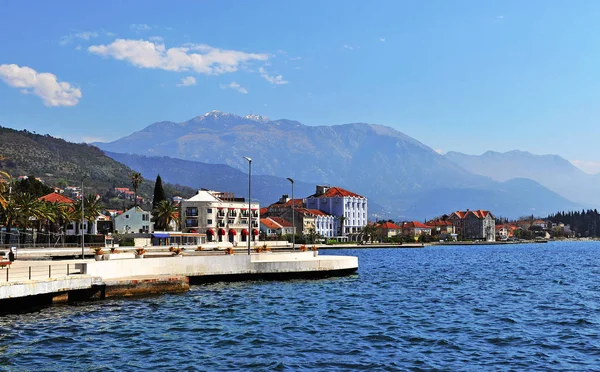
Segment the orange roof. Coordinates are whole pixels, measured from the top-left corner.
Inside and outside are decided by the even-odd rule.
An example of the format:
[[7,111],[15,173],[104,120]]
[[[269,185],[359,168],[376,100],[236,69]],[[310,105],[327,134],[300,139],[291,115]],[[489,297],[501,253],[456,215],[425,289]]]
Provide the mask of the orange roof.
[[259,213],[261,215],[266,215],[268,212],[268,208],[266,207],[262,207],[264,208],[260,208]]
[[292,227],[292,224],[286,220],[280,217],[270,217],[270,219],[274,221],[278,224],[283,227]]
[[482,219],[486,217],[486,216],[491,213],[489,211],[481,210],[476,210],[472,211],[469,210],[465,211],[459,211],[453,212],[461,219],[463,219],[472,214],[473,215],[478,219]]
[[377,226],[380,227],[384,229],[401,229],[402,227],[395,224],[391,222],[387,221],[387,222],[382,223]]
[[403,224],[403,228],[430,228],[430,227],[424,224],[417,221],[409,221],[411,222],[406,222]]
[[312,195],[315,197],[322,198],[327,197],[331,198],[332,197],[352,197],[365,198],[362,196],[357,194],[341,188],[337,187],[331,187],[324,193],[320,195]]
[[296,208],[296,212],[297,211],[300,213],[306,214],[314,216],[328,216],[328,214],[322,211],[314,209],[298,208]]
[[282,227],[279,225],[274,221],[270,218],[263,218],[265,219],[260,219],[260,223],[264,225],[268,228],[273,229],[279,229]]
[[427,226],[452,226],[452,224],[450,221],[438,220],[433,220],[426,223]]
[[73,200],[62,195],[57,193],[51,193],[46,195],[39,198],[39,200],[40,200],[53,203],[56,202],[72,204],[75,202]]

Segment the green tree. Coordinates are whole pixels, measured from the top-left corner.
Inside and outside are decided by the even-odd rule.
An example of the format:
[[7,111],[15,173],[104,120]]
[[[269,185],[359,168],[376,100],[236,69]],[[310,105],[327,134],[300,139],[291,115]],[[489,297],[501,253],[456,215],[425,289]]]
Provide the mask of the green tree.
[[162,180],[159,174],[157,177],[155,183],[153,200],[152,207],[153,211],[161,201],[166,200],[165,192],[162,184]]
[[84,216],[88,223],[87,230],[87,234],[91,234],[91,229],[93,224],[96,219],[102,212],[102,207],[100,203],[100,199],[95,196],[97,195],[89,195],[84,198]]
[[137,197],[138,189],[140,184],[143,183],[143,178],[140,172],[133,172],[130,176],[130,178],[132,185],[134,189],[134,204],[137,208]]
[[161,200],[158,204],[154,210],[153,208],[153,215],[157,217],[155,217],[155,229],[160,230],[167,231],[169,226],[172,221],[176,221],[179,225],[178,213],[179,209],[177,205],[167,200]]

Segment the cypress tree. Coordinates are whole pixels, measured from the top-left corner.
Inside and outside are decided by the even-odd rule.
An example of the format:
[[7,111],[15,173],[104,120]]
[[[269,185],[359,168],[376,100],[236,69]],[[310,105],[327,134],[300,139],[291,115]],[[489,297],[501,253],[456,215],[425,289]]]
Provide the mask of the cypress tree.
[[166,198],[162,183],[162,179],[161,178],[158,174],[155,183],[154,194],[152,206],[153,211],[159,203],[164,200],[166,200]]

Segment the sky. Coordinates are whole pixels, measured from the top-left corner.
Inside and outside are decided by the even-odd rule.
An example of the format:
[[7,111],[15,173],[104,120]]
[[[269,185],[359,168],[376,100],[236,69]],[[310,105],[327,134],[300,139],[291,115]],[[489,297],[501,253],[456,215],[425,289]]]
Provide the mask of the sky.
[[420,141],[439,152],[458,151],[469,154],[519,149],[537,154],[559,154],[589,173],[600,172],[600,125],[596,124],[600,108],[600,1],[510,1],[354,1],[111,1],[5,1],[0,2],[0,126],[27,130],[80,142],[116,140],[161,120],[181,122],[215,109],[240,115],[261,114],[273,119],[293,119],[308,125],[329,125],[360,122],[388,125]]

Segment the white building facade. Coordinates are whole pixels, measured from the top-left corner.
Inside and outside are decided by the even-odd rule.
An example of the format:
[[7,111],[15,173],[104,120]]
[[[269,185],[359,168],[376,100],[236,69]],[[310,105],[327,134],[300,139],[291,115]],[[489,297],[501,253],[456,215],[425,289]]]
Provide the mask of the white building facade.
[[338,220],[336,237],[358,241],[362,234],[362,229],[367,225],[368,207],[368,202],[367,198],[352,192],[336,187],[323,186],[317,185],[315,194],[310,196],[306,200],[306,205],[308,209],[314,209],[322,211],[333,216]]
[[[254,241],[258,240],[260,221],[259,203],[249,203],[243,198],[237,198],[231,193],[226,193],[208,190],[199,190],[196,195],[189,199],[181,201],[181,212],[180,216],[182,231],[186,233],[205,233],[207,242],[228,243],[234,244],[246,242],[250,239]],[[250,229],[248,224],[251,215],[252,225]]]
[[114,217],[114,232],[123,234],[140,233],[150,233],[154,230],[151,221],[151,216],[150,212],[144,210],[138,206],[132,208],[121,214]]

